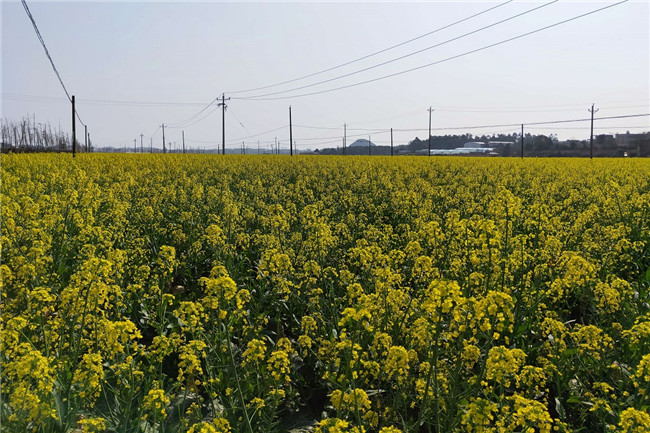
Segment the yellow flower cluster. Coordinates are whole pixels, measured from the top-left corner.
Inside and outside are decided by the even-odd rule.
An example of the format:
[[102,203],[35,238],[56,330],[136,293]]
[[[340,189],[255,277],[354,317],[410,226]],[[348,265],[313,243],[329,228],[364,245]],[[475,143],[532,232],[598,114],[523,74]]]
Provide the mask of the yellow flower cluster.
[[648,432],[650,383],[650,160],[535,160],[471,158],[369,158],[185,155],[3,155],[1,169],[0,356],[2,399],[0,422],[6,432],[83,431],[275,432],[291,429],[294,421],[308,419],[315,432],[393,433],[402,432],[527,432],[597,431]]

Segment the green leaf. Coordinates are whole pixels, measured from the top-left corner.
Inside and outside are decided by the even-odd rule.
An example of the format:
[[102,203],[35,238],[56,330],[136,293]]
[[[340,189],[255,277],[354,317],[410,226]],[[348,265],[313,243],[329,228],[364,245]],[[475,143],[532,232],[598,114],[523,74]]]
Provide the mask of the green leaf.
[[566,415],[565,411],[559,399],[557,398],[555,398],[555,408],[557,412],[562,420],[565,419]]

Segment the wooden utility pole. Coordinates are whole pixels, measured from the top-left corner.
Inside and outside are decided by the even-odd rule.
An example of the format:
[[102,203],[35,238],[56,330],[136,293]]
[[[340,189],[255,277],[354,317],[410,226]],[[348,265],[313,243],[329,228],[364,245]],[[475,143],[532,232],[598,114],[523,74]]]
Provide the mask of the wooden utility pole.
[[522,123],[521,128],[521,157],[523,160],[524,154],[524,126]]
[[394,156],[393,149],[393,128],[390,129],[391,145],[391,156]]
[[162,135],[163,149],[163,153],[166,153],[165,135],[164,131],[165,125],[163,124],[161,125],[162,129]]
[[182,138],[183,154],[187,153],[185,151],[185,146],[184,131],[182,131]]
[[292,121],[291,110],[291,106],[289,106],[289,117],[290,135],[290,155],[293,156],[293,147],[292,128]]
[[346,153],[346,141],[347,137],[346,130],[347,126],[345,122],[344,125],[344,131],[343,148],[343,155],[347,154]]
[[592,102],[592,108],[588,110],[591,114],[591,122],[590,143],[590,159],[593,159],[593,141],[594,135],[593,131],[594,117],[594,113],[598,111],[598,109],[594,109],[594,105]]
[[71,99],[72,107],[72,149],[73,157],[75,157],[76,151],[76,121],[75,117],[76,113],[75,108],[75,95],[72,95]]
[[428,156],[431,156],[431,115],[434,110],[430,106],[428,110],[429,114],[429,126],[428,145]]
[[222,107],[222,154],[225,155],[225,113],[226,107],[227,107],[225,102],[226,100],[230,100],[230,98],[225,99],[225,94],[222,93],[222,102],[217,105]]

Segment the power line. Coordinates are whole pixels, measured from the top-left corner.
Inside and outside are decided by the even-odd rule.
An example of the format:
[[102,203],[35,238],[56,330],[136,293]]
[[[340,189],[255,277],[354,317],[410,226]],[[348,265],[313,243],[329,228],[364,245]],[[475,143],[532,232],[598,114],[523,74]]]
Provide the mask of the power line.
[[[514,124],[503,124],[491,125],[469,126],[445,127],[432,128],[432,130],[447,130],[470,129],[492,128],[511,127],[517,127],[521,125],[521,123]],[[591,118],[582,118],[580,119],[560,120],[536,122],[524,122],[525,126],[534,125],[556,124],[565,123],[569,123],[591,121]],[[615,116],[611,116],[596,118],[593,120],[606,120],[628,118],[634,118],[650,116],[650,113],[642,113],[644,114],[639,114]],[[407,132],[418,131],[425,131],[427,130],[422,128],[400,129],[395,128],[394,131]]]
[[[216,97],[206,105],[198,112],[192,116],[182,121],[174,123],[174,128],[180,127],[184,127],[186,123],[190,122],[195,119],[206,110],[220,98]],[[197,123],[196,121],[192,124]]]
[[[118,100],[94,99],[88,99],[81,102],[84,105],[107,105],[130,106],[200,106],[205,105],[205,102],[172,102],[150,101]],[[33,101],[57,103],[68,103],[64,98],[47,96],[15,94],[11,93],[3,93],[2,95],[3,99]],[[215,101],[213,100],[210,104],[211,104]]]
[[[250,138],[257,137],[269,133],[278,131],[288,127],[288,125],[283,126],[259,133],[250,135],[249,136],[241,137],[235,139],[231,139],[227,140],[227,143],[238,143],[245,139]],[[220,143],[220,141],[216,141],[208,140],[210,141],[191,140],[191,142],[196,143],[209,144],[213,144]]]
[[[25,0],[21,0],[22,4],[32,24],[37,36],[56,75],[68,99],[68,101],[72,103],[72,99],[61,77],[59,72],[56,67],[42,36],[40,32],[33,16]],[[77,112],[75,110],[75,114],[80,123],[84,126],[86,126],[82,120]]]
[[[185,128],[192,126],[204,120],[208,117],[213,113],[219,109],[219,107],[215,106],[214,108],[202,117],[197,119],[194,121],[190,123],[184,123],[174,124],[177,126],[171,126],[165,125],[172,129],[176,129]],[[203,109],[200,113],[196,113],[199,114],[204,111]],[[192,117],[196,117],[196,114],[195,116]]]
[[[452,106],[442,107],[439,111],[462,112],[527,112],[530,108],[530,112],[559,111],[574,111],[571,109],[563,110],[558,108],[557,110],[550,110],[550,108],[561,107],[579,107],[582,112],[584,106],[591,102],[585,102],[580,103],[539,106],[499,107],[470,107]],[[88,99],[90,100],[77,101],[77,105],[93,105],[148,106],[201,106],[206,104],[203,102],[181,102],[127,101],[96,99]],[[69,103],[66,98],[34,95],[26,95],[10,93],[2,93],[2,99],[7,100],[13,100],[33,102],[60,103]],[[602,104],[618,104],[638,102],[648,102],[650,99],[636,99],[638,100],[615,101],[603,101]],[[642,105],[609,106],[601,105],[602,109],[632,108],[647,107],[647,103]],[[177,122],[178,124],[193,120],[195,118],[217,100],[217,98],[210,102],[205,108],[189,118],[181,122]],[[416,111],[408,112],[409,115],[418,112]],[[394,116],[390,116],[387,120],[394,118]]]
[[289,99],[326,93],[358,86],[405,74],[411,72],[428,67],[446,62],[478,52],[522,38],[581,18],[585,17],[621,4],[628,2],[630,0],[622,0],[622,1],[575,16],[571,18],[524,33],[501,41],[440,60],[416,67],[368,80],[334,88],[318,91],[288,96],[279,96],[267,98],[259,97],[258,98],[248,97],[244,98],[242,97],[233,99],[250,100],[272,100]]
[[246,132],[246,133],[251,134],[249,130],[245,127],[241,121],[235,114],[232,109],[232,107],[230,107],[230,113],[237,121],[242,127]]
[[560,0],[554,0],[550,2],[533,8],[505,19],[496,22],[475,30],[430,46],[371,66],[355,71],[311,84],[301,86],[290,89],[248,97],[243,97],[242,99],[250,98],[254,99],[281,94],[312,87],[334,81],[354,75],[386,65],[415,55],[466,37],[501,24],[558,2]]
[[43,48],[60,83],[64,90],[70,103],[72,101],[71,97],[57,69],[42,37],[29,8],[27,5],[25,0],[22,0],[22,3],[27,14],[31,21],[38,38]]
[[[441,108],[437,111],[448,112],[456,112],[479,113],[528,113],[551,112],[559,112],[580,111],[584,111],[584,108],[558,109],[548,109],[526,110],[510,110],[506,109],[500,110],[496,109],[492,110],[488,109],[463,109],[445,108]],[[646,105],[630,105],[626,106],[606,107],[600,107],[603,109],[622,109],[633,108],[648,107],[647,103]]]
[[430,35],[446,29],[496,9],[514,1],[510,0],[465,18],[442,27],[408,40],[378,51],[326,69],[318,71],[314,73],[293,79],[273,84],[260,87],[243,90],[227,92],[231,94],[243,93],[275,87],[301,80],[325,73],[360,61],[388,51]]

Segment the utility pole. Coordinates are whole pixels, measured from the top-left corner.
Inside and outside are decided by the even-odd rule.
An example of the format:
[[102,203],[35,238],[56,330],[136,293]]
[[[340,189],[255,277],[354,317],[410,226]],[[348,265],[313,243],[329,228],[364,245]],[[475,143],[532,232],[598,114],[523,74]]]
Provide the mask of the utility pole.
[[76,115],[75,106],[75,95],[72,95],[71,101],[72,105],[72,149],[73,157],[75,157],[76,149],[76,128],[75,113]]
[[368,155],[371,156],[371,137],[369,134],[368,143],[368,151],[369,151]]
[[90,147],[91,149],[92,145],[89,134],[87,135],[88,141],[88,150],[90,153]]
[[522,124],[521,127],[521,157],[523,160],[524,154],[524,124]]
[[594,117],[594,113],[600,110],[594,109],[594,105],[592,102],[592,108],[588,110],[591,114],[591,123],[590,144],[590,159],[593,159],[593,139],[594,135],[593,131]]
[[230,98],[225,99],[225,94],[222,93],[222,102],[217,105],[222,107],[222,154],[225,155],[225,111],[227,106],[226,106],[225,102],[226,100],[230,100]]
[[428,155],[430,158],[431,154],[431,114],[434,110],[430,106],[428,110],[429,114],[429,127],[428,146]]
[[137,153],[137,139],[134,138],[133,140],[134,142],[134,153]]
[[277,141],[277,137],[275,137],[275,144],[274,153],[275,153],[279,154],[279,150]]
[[242,142],[242,149],[241,147],[242,151],[242,154],[245,154],[245,144],[243,140]]
[[393,149],[393,128],[390,129],[391,145],[391,156],[394,156]]
[[153,153],[153,139],[154,138],[150,137],[150,153]]
[[84,125],[84,131],[85,147],[87,153],[88,151],[88,138],[87,125]]
[[257,147],[257,153],[259,156],[260,152],[260,140],[258,140]]
[[165,126],[164,124],[161,125],[162,129],[162,133],[163,149],[163,153],[166,153],[165,136],[164,130]]
[[143,153],[143,136],[144,136],[141,132],[140,136],[141,140],[141,153]]
[[347,154],[346,153],[346,145],[347,135],[346,131],[347,125],[348,124],[344,123],[344,131],[343,148],[343,155]]
[[290,155],[293,156],[293,147],[292,128],[292,121],[291,110],[291,106],[289,106],[289,117],[290,135]]
[[187,153],[185,151],[185,144],[184,133],[184,129],[182,132],[182,138],[183,154]]

